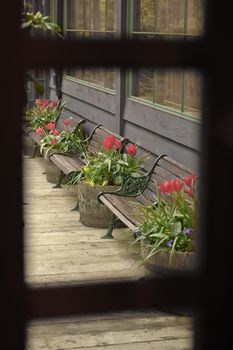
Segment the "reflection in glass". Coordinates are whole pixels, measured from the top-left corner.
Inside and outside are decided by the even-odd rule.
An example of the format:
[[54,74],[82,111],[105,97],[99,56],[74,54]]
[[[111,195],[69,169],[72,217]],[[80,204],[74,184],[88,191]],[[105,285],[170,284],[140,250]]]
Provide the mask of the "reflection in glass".
[[200,100],[201,92],[201,77],[199,73],[190,70],[184,71],[172,69],[161,69],[157,70],[147,69],[140,69],[132,72],[132,84],[131,95],[146,101],[166,107],[187,115],[199,118],[200,116],[200,108],[201,104]]
[[[66,3],[67,10],[66,27],[66,36],[70,38],[96,38],[100,39],[104,38],[113,39],[116,31],[116,0],[68,0]],[[107,70],[102,69],[100,70],[81,69],[77,70],[68,70],[67,74],[80,80],[105,88],[113,90],[115,89],[115,74],[113,69]]]

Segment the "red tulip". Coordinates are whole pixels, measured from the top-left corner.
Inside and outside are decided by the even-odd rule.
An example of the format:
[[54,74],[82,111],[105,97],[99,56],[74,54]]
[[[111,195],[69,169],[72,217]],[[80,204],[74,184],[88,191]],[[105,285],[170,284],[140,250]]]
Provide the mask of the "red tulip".
[[137,152],[137,148],[136,145],[132,144],[130,144],[126,149],[127,153],[131,155],[131,156],[135,156],[136,152]]
[[70,119],[64,119],[63,122],[64,125],[67,126],[70,124]]
[[58,136],[60,132],[56,129],[54,129],[53,131],[52,129],[52,133],[54,136]]
[[55,138],[51,140],[51,144],[54,145],[56,145],[58,142],[59,141]]
[[36,129],[36,133],[40,135],[42,135],[44,133],[44,129],[40,127]]
[[172,191],[174,191],[178,192],[183,188],[184,184],[182,181],[177,178],[175,180],[171,180],[171,183]]
[[122,146],[122,142],[119,140],[115,139],[115,141],[114,146],[118,149],[120,149]]
[[185,190],[185,194],[186,193],[191,197],[193,197],[193,192],[191,188],[189,188]]
[[196,180],[197,179],[197,175],[191,175],[187,178],[183,179],[183,180],[186,185],[191,187]]
[[172,186],[171,181],[164,181],[164,182],[160,184],[160,191],[164,193],[171,193],[172,191]]
[[51,122],[47,124],[46,127],[48,130],[54,130],[56,126],[55,123]]
[[50,104],[50,106],[52,109],[56,107],[57,105],[57,101],[52,101]]
[[105,149],[110,150],[112,149],[115,144],[116,139],[115,138],[112,134],[111,136],[106,137],[103,141],[103,143],[102,143]]
[[40,99],[36,99],[35,102],[35,104],[40,105],[41,104],[41,100]]

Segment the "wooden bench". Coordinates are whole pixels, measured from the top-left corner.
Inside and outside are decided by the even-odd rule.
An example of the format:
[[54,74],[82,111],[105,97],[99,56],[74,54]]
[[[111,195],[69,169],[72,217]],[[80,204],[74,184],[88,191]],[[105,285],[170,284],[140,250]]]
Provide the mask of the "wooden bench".
[[[64,131],[71,132],[75,132],[76,129],[80,128],[80,126],[86,122],[84,119],[79,120],[75,118],[69,119],[70,121],[69,125],[64,125],[63,122],[63,117],[62,119],[60,114],[55,122],[56,129],[60,132],[66,130]],[[41,144],[41,140],[43,139],[44,135],[42,134],[43,135],[37,134],[35,130],[30,127],[26,125],[25,125],[23,129],[24,133],[30,137],[33,140],[34,144],[34,151],[32,157],[33,158],[35,157],[37,152],[40,148]]]
[[[115,173],[115,176],[121,176],[122,180],[122,187],[114,193],[102,192],[98,195],[98,200],[109,208],[114,215],[113,220],[108,229],[107,233],[100,238],[113,238],[112,233],[115,226],[119,220],[125,224],[131,230],[136,233],[138,227],[141,223],[140,218],[135,213],[135,208],[139,202],[145,206],[156,204],[156,184],[159,185],[166,180],[170,180],[174,178],[178,178],[182,179],[196,173],[164,154],[159,156],[154,155],[146,165],[144,169],[145,175],[138,177],[129,177],[120,172]],[[139,156],[147,151],[140,147],[139,146],[138,151]]]
[[[61,175],[57,184],[55,188],[61,187],[61,184],[64,177],[80,171],[82,170],[82,167],[86,165],[86,158],[81,155],[72,155],[64,154],[54,153],[50,155],[50,159],[57,167],[61,171]],[[97,125],[93,130],[88,138],[87,138],[82,142],[85,147],[86,145],[86,151],[92,154],[98,153],[101,149],[103,140],[107,137],[111,135],[115,136],[116,139],[122,142],[126,139],[122,137],[105,128],[101,125]]]

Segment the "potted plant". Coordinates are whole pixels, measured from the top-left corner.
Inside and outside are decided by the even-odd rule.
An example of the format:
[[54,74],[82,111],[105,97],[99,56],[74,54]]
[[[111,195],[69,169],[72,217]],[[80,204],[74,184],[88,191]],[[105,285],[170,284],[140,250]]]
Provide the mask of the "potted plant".
[[48,134],[50,130],[45,126],[51,123],[55,123],[58,118],[64,109],[65,103],[60,100],[54,101],[50,101],[47,99],[36,99],[33,107],[27,109],[25,116],[26,121],[27,125],[25,128],[24,141],[24,154],[29,155],[35,154],[35,143],[28,135],[29,132],[35,132],[40,135],[44,135]]
[[140,206],[136,209],[137,215],[140,215],[142,223],[136,231],[136,237],[133,244],[139,241],[141,242],[141,256],[144,265],[145,277],[148,278],[155,276],[164,276],[172,269],[181,271],[194,268],[195,250],[195,231],[198,213],[197,202],[196,175],[192,175],[187,178],[179,179],[178,178],[166,181],[160,184],[159,188],[157,188],[157,195],[155,204],[146,207]]
[[81,172],[72,174],[68,183],[69,184],[78,184],[78,202],[80,214],[80,222],[87,226],[105,228],[109,226],[112,221],[112,214],[109,209],[100,203],[97,199],[98,194],[103,191],[114,192],[119,188],[121,178],[113,176],[115,172],[120,171],[132,176],[137,176],[142,173],[140,170],[146,159],[145,156],[139,159],[135,157],[137,150],[137,145],[131,144],[126,147],[123,153],[123,145],[121,141],[110,135],[103,140],[102,147],[99,152],[94,155],[89,153],[86,154],[86,166],[83,167]]
[[45,163],[45,169],[46,177],[48,182],[57,183],[59,179],[60,175],[60,170],[49,160],[49,156],[53,153],[60,153],[70,155],[82,154],[85,150],[85,143],[81,142],[84,140],[84,134],[82,129],[80,125],[72,130],[66,130],[66,126],[68,128],[71,121],[72,117],[63,120],[63,129],[64,130],[60,131],[56,128],[56,124],[54,122],[50,122],[42,128],[42,127],[36,129],[36,132],[44,136],[41,141],[40,152],[44,155]]
[[47,132],[46,125],[51,122],[55,123],[58,118],[63,111],[65,106],[65,102],[62,102],[61,100],[51,101],[47,100],[49,99],[35,99],[35,105],[31,108],[27,108],[25,118],[29,127],[35,131],[40,128],[44,128],[44,132]]

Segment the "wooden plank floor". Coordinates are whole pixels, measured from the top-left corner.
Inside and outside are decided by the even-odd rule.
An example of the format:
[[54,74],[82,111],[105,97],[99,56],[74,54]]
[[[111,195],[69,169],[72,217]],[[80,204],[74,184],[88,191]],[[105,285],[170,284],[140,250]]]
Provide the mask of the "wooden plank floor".
[[[85,227],[79,221],[79,213],[71,210],[75,205],[76,197],[65,189],[52,189],[52,184],[48,183],[43,172],[43,158],[32,159],[24,158],[24,200],[27,204],[24,207],[25,235],[25,279],[27,283],[38,286],[92,282],[111,280],[136,279],[143,277],[143,269],[135,265],[136,250],[128,250],[125,240],[125,229],[118,229],[114,231],[115,240],[101,240],[100,236],[107,230]],[[155,349],[168,350],[172,349],[187,350],[192,348],[192,321],[191,317],[176,316],[156,311],[150,312],[133,312],[127,312],[106,314],[99,316],[91,316],[31,322],[27,329],[27,350],[68,349],[101,349],[106,348],[110,350],[135,349]]]

